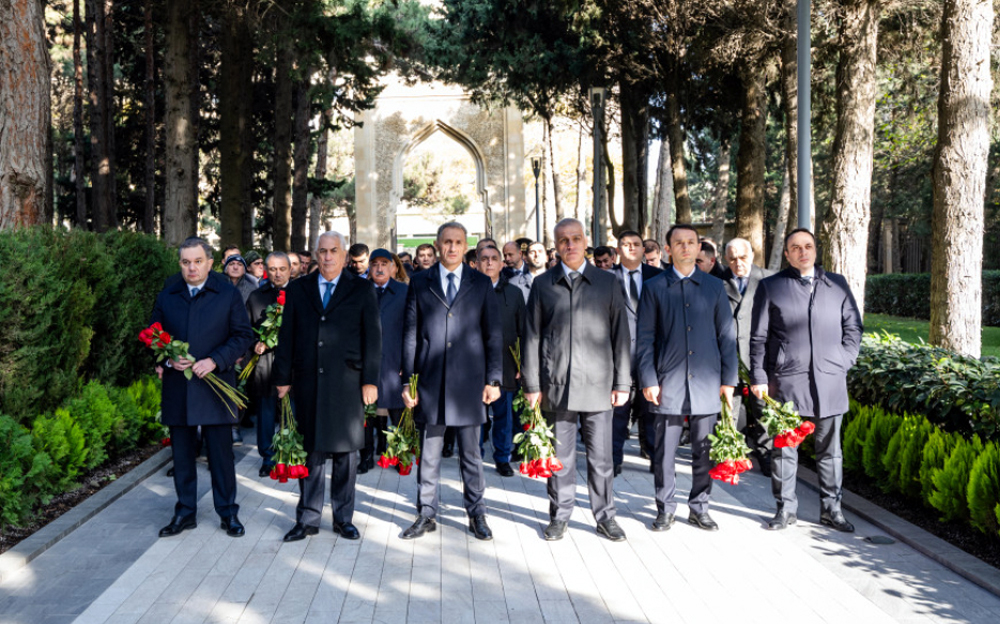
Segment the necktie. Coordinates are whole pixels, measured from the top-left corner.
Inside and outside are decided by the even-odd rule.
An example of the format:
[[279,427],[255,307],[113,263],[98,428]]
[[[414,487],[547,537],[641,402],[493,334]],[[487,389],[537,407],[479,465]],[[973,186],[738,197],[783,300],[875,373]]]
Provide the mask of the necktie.
[[379,287],[377,290],[378,300],[381,301],[385,293],[385,287],[383,286],[384,287]]
[[327,282],[323,285],[325,286],[325,291],[323,295],[323,307],[325,308],[328,304],[333,290],[334,284],[331,282]]
[[570,281],[571,285],[571,287],[575,287],[575,285],[577,281],[580,276],[580,273],[576,271],[571,271],[569,274]]
[[633,309],[637,309],[639,302],[639,294],[637,285],[635,281],[635,276],[638,272],[638,270],[632,270],[628,272],[629,286],[629,294]]
[[192,299],[201,291],[201,287],[196,287],[191,290],[191,295]]
[[800,277],[800,280],[802,284],[809,286],[811,286],[812,282],[812,277],[810,276],[803,276],[805,277]]
[[457,294],[457,289],[455,285],[455,274],[450,272],[447,276],[448,281],[448,285],[446,295],[447,302],[449,306],[451,306]]
[[739,279],[738,277],[739,283],[739,290],[741,295],[745,293],[747,282],[746,278],[740,277]]

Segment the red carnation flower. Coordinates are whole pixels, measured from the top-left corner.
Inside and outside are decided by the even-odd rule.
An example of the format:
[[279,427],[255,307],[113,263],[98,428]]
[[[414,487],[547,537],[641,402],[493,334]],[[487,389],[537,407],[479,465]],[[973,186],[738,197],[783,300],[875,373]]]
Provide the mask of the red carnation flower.
[[281,290],[278,295],[277,298],[277,303],[282,306],[285,305],[286,296],[284,290]]
[[161,439],[161,445],[165,447],[167,446],[171,446],[171,438],[169,437],[165,437]]
[[410,474],[412,468],[412,464],[400,464],[399,469],[399,476],[406,476]]
[[742,393],[744,397],[749,396],[750,392],[749,387],[745,386],[742,389]]
[[563,465],[559,459],[555,457],[552,457],[547,460],[546,464],[547,468],[553,472],[559,471],[563,469]]
[[801,423],[798,429],[804,436],[811,434],[815,431],[815,424],[810,421],[806,420]]
[[530,424],[527,423],[523,425],[523,431],[528,431],[530,428]]
[[391,464],[388,458],[383,454],[379,459],[377,463],[379,467],[384,469],[389,468]]

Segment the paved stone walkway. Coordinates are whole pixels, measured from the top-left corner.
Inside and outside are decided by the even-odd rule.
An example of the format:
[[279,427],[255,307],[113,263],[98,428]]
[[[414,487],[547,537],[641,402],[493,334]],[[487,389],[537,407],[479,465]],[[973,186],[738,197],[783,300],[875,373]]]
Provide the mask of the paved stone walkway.
[[[582,461],[577,508],[564,541],[547,544],[540,537],[548,516],[544,482],[519,477],[502,479],[488,463],[486,480],[493,542],[477,542],[466,529],[457,460],[445,460],[442,489],[443,508],[438,531],[413,542],[397,537],[414,519],[415,478],[379,468],[359,477],[356,522],[364,539],[349,542],[334,535],[328,511],[318,536],[287,545],[280,540],[293,523],[298,488],[257,478],[258,456],[249,444],[238,454],[239,496],[247,537],[231,540],[222,531],[213,512],[204,463],[200,465],[200,526],[175,538],[158,540],[156,533],[169,519],[173,502],[172,481],[159,471],[0,585],[0,621],[4,624],[95,623],[292,622],[512,622],[832,622],[858,624],[886,622],[1000,622],[1000,599],[901,543],[875,546],[864,538],[884,533],[852,515],[859,531],[849,536],[818,526],[818,495],[802,486],[799,526],[777,534],[762,529],[774,510],[768,480],[754,472],[736,487],[715,484],[713,513],[722,531],[707,533],[685,525],[686,507],[679,509],[680,521],[669,533],[654,533],[645,528],[655,515],[652,480],[632,441],[626,452],[626,469],[615,481],[619,520],[629,539],[614,544],[597,536],[587,502]],[[690,482],[690,464],[683,448],[678,471],[683,496]]]

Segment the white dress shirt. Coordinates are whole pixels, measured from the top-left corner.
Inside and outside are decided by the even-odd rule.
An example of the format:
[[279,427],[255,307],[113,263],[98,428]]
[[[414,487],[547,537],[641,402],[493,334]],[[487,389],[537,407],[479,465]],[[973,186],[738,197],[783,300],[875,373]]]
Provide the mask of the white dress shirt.
[[447,296],[448,288],[448,279],[447,277],[450,273],[455,275],[454,285],[456,290],[456,296],[461,286],[462,273],[464,266],[464,262],[459,264],[455,270],[450,272],[440,263],[440,277],[442,290]]

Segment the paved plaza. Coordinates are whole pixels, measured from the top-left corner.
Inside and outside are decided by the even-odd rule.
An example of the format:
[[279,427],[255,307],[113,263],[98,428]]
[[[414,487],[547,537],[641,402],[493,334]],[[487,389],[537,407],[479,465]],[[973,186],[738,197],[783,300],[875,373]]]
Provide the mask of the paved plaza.
[[[840,534],[818,525],[818,494],[800,485],[800,524],[782,533],[763,530],[773,511],[769,481],[754,471],[735,487],[715,484],[712,511],[722,530],[711,534],[686,525],[686,506],[680,506],[678,522],[668,533],[652,533],[647,527],[655,515],[652,478],[632,439],[627,447],[625,472],[615,480],[619,522],[629,537],[623,544],[599,538],[587,503],[584,464],[580,462],[577,509],[564,540],[548,544],[540,536],[548,518],[544,482],[520,477],[502,478],[487,464],[489,520],[496,539],[479,543],[466,529],[457,459],[444,460],[439,531],[412,542],[398,537],[414,518],[415,473],[405,477],[378,468],[359,477],[356,522],[363,539],[349,542],[334,535],[328,510],[318,536],[287,545],[280,539],[293,524],[298,486],[258,478],[259,457],[250,443],[237,452],[240,514],[248,533],[242,540],[226,537],[212,509],[206,466],[199,463],[199,527],[173,538],[157,539],[157,530],[169,521],[174,499],[172,480],[160,469],[0,584],[0,622],[6,624],[98,623],[429,622],[529,623],[534,622],[835,622],[857,624],[888,622],[1000,622],[1000,598],[902,543],[879,545],[865,539],[886,533],[851,513],[857,533]],[[690,481],[689,454],[682,448],[678,471],[680,492],[685,498]]]

